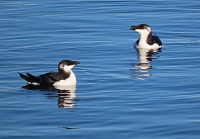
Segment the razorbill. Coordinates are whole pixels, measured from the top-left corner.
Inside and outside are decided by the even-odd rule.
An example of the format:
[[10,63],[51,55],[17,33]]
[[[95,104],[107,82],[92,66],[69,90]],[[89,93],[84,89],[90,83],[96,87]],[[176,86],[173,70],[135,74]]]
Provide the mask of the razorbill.
[[156,35],[152,35],[152,31],[150,26],[146,24],[142,24],[135,26],[131,26],[130,29],[135,31],[139,33],[140,33],[140,38],[135,42],[134,47],[138,49],[139,48],[144,48],[156,50],[157,49],[161,49],[162,47],[162,43],[158,36],[155,34]]
[[30,84],[36,86],[41,86],[46,87],[51,86],[55,87],[62,86],[75,85],[76,83],[76,77],[72,70],[72,68],[76,65],[81,63],[79,61],[63,60],[59,63],[58,68],[58,72],[50,72],[37,76],[32,75],[29,73],[26,75],[19,73],[20,76]]

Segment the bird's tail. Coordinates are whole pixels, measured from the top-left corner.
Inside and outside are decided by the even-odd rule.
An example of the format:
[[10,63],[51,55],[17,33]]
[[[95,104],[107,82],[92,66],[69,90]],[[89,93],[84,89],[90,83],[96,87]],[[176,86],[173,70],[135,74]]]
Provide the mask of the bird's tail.
[[28,75],[26,75],[19,73],[20,77],[27,81],[29,84],[40,85],[41,83],[41,81],[39,77],[34,76],[29,73],[26,74]]

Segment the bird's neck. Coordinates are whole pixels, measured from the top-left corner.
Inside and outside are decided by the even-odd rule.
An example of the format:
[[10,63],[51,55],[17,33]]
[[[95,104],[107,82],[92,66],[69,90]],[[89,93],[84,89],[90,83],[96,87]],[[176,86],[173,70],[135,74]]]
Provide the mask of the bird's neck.
[[72,70],[67,71],[61,70],[58,72],[64,76],[62,77],[66,77],[64,78],[69,77],[69,75],[73,74]]
[[67,79],[67,83],[65,84],[71,85],[75,85],[76,83],[76,77],[74,73],[73,72],[72,70],[71,73],[69,77]]
[[151,32],[147,34],[140,34],[140,40],[141,42],[145,42],[150,45],[152,45],[152,32]]

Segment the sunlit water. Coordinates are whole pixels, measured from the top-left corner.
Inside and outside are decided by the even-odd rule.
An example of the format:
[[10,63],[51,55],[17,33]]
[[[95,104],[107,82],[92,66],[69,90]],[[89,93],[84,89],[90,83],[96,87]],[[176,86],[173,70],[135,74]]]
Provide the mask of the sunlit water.
[[[200,12],[198,0],[186,1],[176,0],[164,1],[160,0],[150,1],[112,1],[72,0],[60,1],[52,0],[48,1],[26,0],[22,1],[0,1],[0,10],[0,74],[0,138],[6,139],[17,138],[60,138],[115,139],[127,138],[147,139],[174,139],[185,138],[200,139],[200,77],[200,38]],[[77,77],[78,83],[76,87],[61,91],[53,90],[29,90],[22,88],[26,83],[19,77],[18,72],[24,73],[29,72],[36,75],[51,71],[57,71],[57,64],[64,59],[78,60],[82,63],[73,69]],[[153,32],[159,36],[163,43],[162,51],[149,55],[146,58],[134,49],[133,45],[140,35],[130,30],[130,25],[137,25],[141,23],[148,23],[152,28]]]

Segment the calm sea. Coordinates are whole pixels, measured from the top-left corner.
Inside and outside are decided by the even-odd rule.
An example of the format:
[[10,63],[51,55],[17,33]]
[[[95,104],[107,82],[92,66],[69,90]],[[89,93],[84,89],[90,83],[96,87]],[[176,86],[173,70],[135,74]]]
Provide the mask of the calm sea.
[[[151,1],[143,0],[100,0],[64,0],[60,1],[54,0],[43,1],[39,0],[0,0],[0,7],[0,118],[0,139],[19,139],[23,138],[30,139],[62,139],[66,138],[83,139],[200,139],[200,133],[200,36],[200,0],[187,1],[179,0],[155,0]],[[58,63],[64,59],[78,60],[81,64],[72,69],[77,77],[78,82],[76,87],[61,91],[49,90],[27,90],[21,87],[27,83],[19,77],[18,72],[24,73],[29,72],[35,75],[57,70]],[[159,36],[163,43],[163,51],[153,54],[147,58],[141,59],[140,54],[133,47],[134,42],[139,38],[139,34],[130,30],[130,25],[136,25],[147,22],[152,28],[153,32]]]

